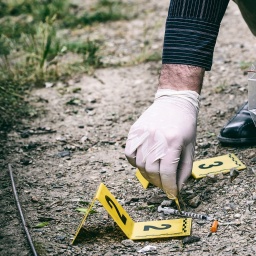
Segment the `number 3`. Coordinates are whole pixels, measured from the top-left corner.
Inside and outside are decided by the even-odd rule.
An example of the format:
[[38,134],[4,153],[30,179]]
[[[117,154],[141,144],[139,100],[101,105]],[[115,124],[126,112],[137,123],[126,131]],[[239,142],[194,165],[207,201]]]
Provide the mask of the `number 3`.
[[199,165],[199,168],[202,169],[208,169],[214,167],[215,167],[223,165],[223,162],[219,161],[215,161],[214,164],[210,164],[209,166],[205,166],[205,164],[203,164]]

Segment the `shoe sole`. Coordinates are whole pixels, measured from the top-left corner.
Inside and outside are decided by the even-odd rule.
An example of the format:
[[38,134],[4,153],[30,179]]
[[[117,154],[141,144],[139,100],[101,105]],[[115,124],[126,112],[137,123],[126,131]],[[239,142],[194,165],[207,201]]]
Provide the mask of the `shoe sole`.
[[238,145],[247,145],[256,144],[256,137],[248,139],[249,138],[228,138],[220,136],[218,136],[218,140],[223,144]]

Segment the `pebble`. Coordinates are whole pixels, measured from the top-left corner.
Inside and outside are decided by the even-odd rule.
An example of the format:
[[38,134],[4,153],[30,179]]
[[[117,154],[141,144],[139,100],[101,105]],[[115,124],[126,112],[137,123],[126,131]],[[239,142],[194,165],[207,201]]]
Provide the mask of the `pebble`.
[[168,198],[164,195],[158,196],[160,195],[155,195],[157,196],[154,196],[150,198],[149,199],[147,202],[148,205],[161,204],[164,199],[166,199]]
[[256,163],[256,157],[253,157],[251,160],[252,163]]
[[20,133],[20,137],[23,138],[28,138],[30,136],[30,132],[28,131],[24,131]]
[[155,246],[148,245],[143,248],[137,251],[140,253],[145,253],[155,251],[157,250],[157,247]]
[[241,216],[241,214],[234,214],[234,218],[239,219]]
[[135,245],[134,241],[130,240],[131,239],[128,239],[124,240],[120,243],[122,244],[126,247],[131,247]]
[[207,177],[205,179],[206,183],[211,184],[217,182],[217,177],[213,174],[209,174],[205,176]]
[[166,207],[170,206],[175,202],[172,200],[164,200],[163,202],[162,200],[161,206],[166,206]]
[[224,177],[223,173],[220,173],[216,175],[216,178],[219,180],[223,180],[224,178]]
[[21,158],[20,161],[23,165],[28,165],[32,163],[32,160],[30,158],[24,157],[25,158]]
[[198,146],[201,148],[205,149],[210,147],[212,145],[208,142],[201,142],[203,143],[198,143]]
[[185,244],[190,244],[200,241],[201,238],[197,236],[187,236],[189,237],[185,237],[182,241],[182,242],[185,246]]
[[198,207],[201,202],[200,197],[198,194],[197,196],[196,196],[190,200],[189,199],[188,205],[194,208]]
[[58,153],[58,156],[61,157],[65,157],[70,156],[70,151],[62,151]]
[[230,171],[230,182],[231,182],[239,175],[239,171],[235,168],[231,168]]

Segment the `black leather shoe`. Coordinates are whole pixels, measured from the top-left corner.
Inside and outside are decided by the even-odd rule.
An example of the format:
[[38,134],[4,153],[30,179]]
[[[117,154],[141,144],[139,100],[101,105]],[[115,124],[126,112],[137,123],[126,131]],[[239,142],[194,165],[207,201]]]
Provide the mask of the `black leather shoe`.
[[256,128],[248,110],[248,102],[247,102],[240,108],[235,116],[221,129],[220,134],[218,137],[218,139],[221,143],[225,144],[244,145],[251,144],[255,144],[256,146]]

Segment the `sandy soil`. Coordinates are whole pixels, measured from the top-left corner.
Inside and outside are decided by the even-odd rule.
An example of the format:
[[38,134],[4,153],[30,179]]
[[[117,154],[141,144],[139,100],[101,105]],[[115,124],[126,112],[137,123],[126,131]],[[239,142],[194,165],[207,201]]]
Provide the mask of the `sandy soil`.
[[[256,167],[255,147],[234,148],[221,146],[216,138],[221,128],[247,98],[247,78],[241,66],[248,62],[253,62],[256,49],[256,41],[247,28],[235,4],[231,2],[222,24],[214,56],[214,64],[211,72],[207,72],[204,83],[198,127],[196,159],[202,159],[234,152],[247,167],[231,184],[228,174],[216,179],[189,180],[183,191],[183,198],[185,202],[198,195],[200,204],[195,209],[187,205],[187,211],[212,215],[224,221],[237,221],[241,224],[220,227],[216,234],[208,237],[210,223],[194,220],[192,226],[192,235],[200,237],[200,241],[185,245],[179,239],[160,239],[130,242],[98,202],[95,207],[96,212],[86,222],[87,236],[85,233],[83,241],[74,246],[70,244],[82,216],[76,209],[86,206],[92,199],[101,181],[107,186],[135,221],[161,220],[169,217],[157,212],[157,207],[165,198],[163,192],[157,188],[143,189],[134,175],[135,169],[130,166],[123,155],[126,137],[131,125],[152,102],[157,85],[161,62],[149,62],[144,64],[96,70],[94,76],[84,76],[60,83],[52,87],[34,90],[29,101],[42,111],[39,117],[33,120],[25,120],[23,128],[8,134],[7,144],[8,154],[1,162],[1,210],[0,255],[30,255],[29,248],[23,234],[12,197],[9,179],[7,175],[7,162],[12,164],[22,207],[34,242],[40,255],[142,255],[136,251],[147,245],[156,246],[156,250],[148,253],[160,255],[256,255],[255,208],[255,182],[256,176],[250,170]],[[101,37],[106,37],[105,51],[110,55],[105,60],[111,59],[127,63],[136,63],[136,57],[143,57],[144,41],[149,41],[151,50],[161,49],[165,18],[168,7],[168,1],[149,0],[137,5],[141,15],[130,22],[122,21],[96,26]],[[45,221],[49,222],[47,226],[39,229],[35,226]]]

